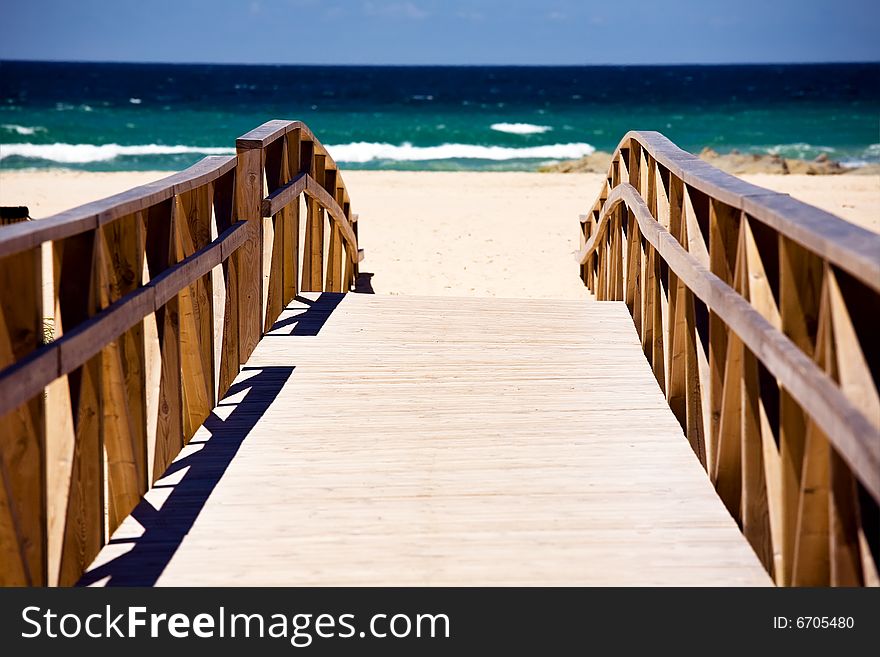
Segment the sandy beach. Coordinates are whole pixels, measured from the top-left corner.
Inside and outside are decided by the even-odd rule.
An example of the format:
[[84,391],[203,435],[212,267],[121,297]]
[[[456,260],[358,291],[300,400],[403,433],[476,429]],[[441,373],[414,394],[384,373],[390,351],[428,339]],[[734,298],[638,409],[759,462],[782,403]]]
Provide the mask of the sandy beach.
[[[578,247],[577,216],[592,204],[601,184],[602,174],[345,171],[355,211],[361,216],[360,240],[367,254],[361,270],[375,274],[371,281],[375,293],[534,298],[584,298],[587,293],[578,278],[573,254]],[[27,205],[36,219],[169,175],[165,172],[94,173],[61,170],[55,171],[0,171],[0,205]],[[880,176],[821,176],[754,174],[742,177],[764,187],[786,193],[874,231],[880,232]]]

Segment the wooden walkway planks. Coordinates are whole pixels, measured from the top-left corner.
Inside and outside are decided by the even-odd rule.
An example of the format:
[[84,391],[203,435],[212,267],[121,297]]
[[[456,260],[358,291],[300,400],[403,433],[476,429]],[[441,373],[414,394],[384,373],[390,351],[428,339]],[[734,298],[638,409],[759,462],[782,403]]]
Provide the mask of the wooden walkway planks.
[[657,386],[624,304],[611,302],[480,299],[311,294],[307,302],[294,301],[256,349],[225,400],[96,560],[83,583],[186,585],[768,585],[770,579],[714,491]]

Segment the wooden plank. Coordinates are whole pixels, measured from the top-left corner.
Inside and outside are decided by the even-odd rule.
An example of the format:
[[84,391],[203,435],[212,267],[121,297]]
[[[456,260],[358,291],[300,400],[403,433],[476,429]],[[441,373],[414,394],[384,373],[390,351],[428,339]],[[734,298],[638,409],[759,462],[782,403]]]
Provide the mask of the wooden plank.
[[772,577],[775,573],[774,549],[770,521],[770,510],[765,461],[765,447],[762,435],[760,390],[758,362],[751,350],[744,349],[742,359],[741,393],[741,455],[740,459],[742,480],[741,485],[741,513],[743,533]]
[[[156,324],[161,362],[156,410],[156,441],[153,447],[153,458],[152,483],[160,477],[184,444],[183,406],[180,361],[180,343],[179,296],[175,294],[155,310]],[[146,224],[146,257],[151,279],[155,280],[157,276],[172,266],[176,253],[172,223],[173,204],[169,202],[150,209]]]
[[[236,250],[218,266],[212,282],[212,290],[215,296],[214,301],[215,312],[222,311],[222,325],[219,321],[215,327],[222,330],[222,337],[215,346],[216,353],[219,353],[218,376],[216,399],[221,400],[239,371],[240,362],[239,351],[239,319],[238,296],[239,289],[238,272],[240,265],[240,252]],[[234,178],[235,170],[216,181],[213,203],[217,234],[223,233],[234,224],[233,210]]]
[[670,283],[669,300],[669,336],[666,354],[668,359],[667,374],[667,401],[672,411],[689,436],[687,414],[687,348],[686,344],[688,329],[686,318],[686,288],[674,273],[670,271],[669,278]]
[[[185,417],[190,423],[186,435],[187,439],[192,436],[208,415],[215,404],[213,392],[214,385],[213,332],[213,294],[209,287],[210,281],[208,270],[181,291],[181,353],[184,378]],[[186,211],[186,225],[180,224],[180,235],[192,237],[192,244],[185,244],[181,255],[185,258],[207,248],[211,241],[210,236],[212,189],[208,186],[193,191],[189,199],[193,206]],[[181,196],[179,200],[186,202],[188,198]]]
[[[102,354],[98,353],[68,375],[75,436],[64,535],[58,573],[58,585],[65,586],[74,584],[104,543],[104,480],[102,378]],[[61,263],[58,279],[58,301],[63,325],[69,333],[76,325],[84,322],[99,309],[99,285],[96,254],[97,236],[94,232],[71,237],[56,245]]]
[[[740,220],[739,213],[736,209],[710,199],[709,208],[709,270],[725,283],[732,286],[734,282],[734,276],[740,239]],[[722,398],[724,394],[725,368],[727,361],[728,328],[714,310],[709,308],[709,363],[710,367],[709,394],[711,413],[710,449],[714,456],[710,459],[715,463],[714,454],[718,454],[719,444],[722,439],[719,434],[720,428]],[[688,235],[691,235],[691,226],[688,226]],[[734,477],[740,477],[738,471]]]
[[[328,256],[326,285],[325,287],[326,291],[335,292],[343,292],[343,283],[342,279],[343,273],[342,267],[344,254],[342,243],[341,230],[338,222],[332,220]],[[344,188],[338,186],[335,190],[336,201],[341,205],[344,197]]]
[[[864,534],[861,522],[856,482],[846,464],[832,449],[830,455],[829,526],[829,582],[831,586],[860,586],[866,583],[859,540]],[[872,559],[868,554],[865,559]]]
[[734,333],[726,342],[726,353],[724,359],[724,378],[718,394],[718,405],[717,452],[713,461],[712,480],[720,497],[727,507],[733,517],[741,522],[742,483],[741,410],[743,403],[741,382],[743,370],[743,343]]
[[652,304],[653,342],[651,361],[653,371],[662,391],[666,390],[665,373],[664,340],[664,324],[663,315],[668,311],[664,308],[666,304],[666,296],[663,288],[662,271],[662,258],[657,254],[656,250],[652,250],[653,258],[653,276],[652,283],[653,287],[651,291],[653,298]]
[[[52,439],[46,442],[47,565],[48,569],[47,583],[50,587],[59,585],[60,568],[63,555],[75,449],[75,436],[69,382],[65,374],[50,383],[46,389],[46,417],[47,427],[52,427]],[[51,248],[52,261],[53,337],[56,341],[63,337],[64,329],[58,294],[62,260],[62,254],[59,248]]]
[[652,363],[652,352],[654,343],[653,336],[653,304],[654,300],[653,287],[653,281],[655,269],[654,264],[654,246],[646,239],[643,243],[643,253],[641,259],[641,281],[643,281],[642,296],[641,338],[642,348],[648,362]]
[[[133,509],[147,489],[147,455],[143,326],[140,320],[116,339],[107,344],[102,353],[102,368],[101,389],[103,412],[104,445],[107,459],[108,529],[111,534]],[[96,266],[99,277],[100,309],[105,308],[140,287],[143,270],[143,229],[140,216],[131,215],[106,224],[99,229],[99,235]]]
[[[324,287],[324,208],[316,199],[316,194],[309,197],[312,203],[309,213],[309,231],[311,235],[311,249],[312,283],[311,292],[320,292]],[[314,182],[323,191],[325,171],[325,157],[321,155],[314,155]]]
[[[263,237],[264,255],[264,273],[265,315],[263,319],[263,331],[269,331],[284,307],[283,297],[284,267],[284,240],[283,217],[279,214],[284,206],[280,206],[267,217],[264,211],[264,233]],[[283,173],[288,158],[286,139],[278,139],[270,144],[265,151],[265,161],[267,188],[270,194],[285,184]]]
[[[861,346],[859,336],[854,324],[852,316],[838,282],[838,277],[832,268],[826,265],[825,272],[832,332],[834,337],[833,348],[834,363],[829,363],[829,368],[833,367],[837,379],[844,394],[855,403],[875,426],[880,426],[880,394],[865,353]],[[873,336],[867,336],[868,341]]]
[[[303,281],[302,287],[303,291],[319,291],[323,289],[324,210],[314,197],[310,195],[308,203],[308,214],[305,240],[308,251],[309,278]],[[318,186],[324,186],[325,158],[321,155],[313,155],[313,179]]]
[[687,287],[678,303],[684,304],[685,332],[685,383],[687,414],[687,425],[686,434],[693,450],[703,467],[708,471],[710,465],[708,458],[705,440],[707,423],[704,415],[708,404],[705,383],[708,379],[708,363],[701,344],[698,338],[693,295]]
[[239,356],[241,364],[245,363],[261,336],[263,311],[262,304],[262,229],[261,206],[263,195],[263,163],[261,150],[239,150],[236,171],[236,191],[235,195],[237,220],[247,221],[251,234],[238,259],[237,277],[239,285],[238,299],[239,319]]
[[[750,540],[765,564],[781,585],[784,579],[783,552],[782,466],[776,436],[769,417],[771,413],[778,418],[778,409],[771,409],[768,413],[767,401],[762,395],[761,368],[752,353],[748,351],[743,383],[745,398],[749,399],[748,415],[744,416],[743,471],[744,495],[749,495],[746,486],[753,486],[759,505],[748,508],[744,507],[744,512],[752,515]],[[741,221],[742,243],[747,272],[746,283],[740,292],[777,330],[781,330],[781,319],[774,291],[779,286],[778,261],[778,236],[744,214]],[[777,388],[775,381],[765,381],[764,388]],[[751,457],[747,458],[747,451],[751,451]]]
[[[797,244],[781,236],[779,245],[780,253],[780,321],[782,331],[803,351],[812,357],[815,350],[816,330],[818,326],[819,303],[822,287],[822,262]],[[783,581],[787,585],[792,582],[801,483],[807,426],[807,421],[803,411],[785,388],[780,389],[780,453],[782,497],[783,552],[782,559],[785,570]]]
[[298,173],[293,179],[289,181],[269,192],[268,196],[261,202],[261,213],[263,217],[270,217],[279,213],[286,207],[292,205],[305,190],[307,188],[310,177],[307,173]]
[[[292,321],[264,338],[238,381],[247,394],[227,398],[198,448],[185,453],[189,472],[165,479],[157,525],[119,529],[136,544],[138,557],[127,561],[119,546],[109,546],[95,564],[95,575],[119,584],[145,574],[159,584],[463,584],[661,584],[768,585],[769,578],[707,481],[643,358],[626,306],[619,302],[410,297],[375,295],[338,295],[310,293],[284,313]],[[195,519],[183,538],[164,530],[164,514],[185,509]],[[229,464],[230,445],[238,450]]]
[[[282,226],[284,248],[283,263],[283,305],[285,306],[295,298],[298,292],[299,265],[300,204],[298,195],[296,201],[288,205],[282,212]],[[300,170],[301,147],[300,142],[301,130],[297,129],[287,134],[287,142],[286,149],[287,157],[282,173],[285,180],[291,180]]]
[[791,586],[827,586],[830,581],[829,540],[829,497],[830,449],[827,439],[812,421],[808,421],[807,435],[806,436],[795,529],[791,582]]
[[[4,564],[0,571],[0,586],[46,585],[46,567],[45,471],[43,465],[45,442],[45,413],[43,395],[38,395],[0,417],[0,560]],[[0,368],[8,366],[37,349],[43,340],[41,289],[41,249],[34,248],[0,259]]]
[[[213,296],[206,284],[206,274],[212,269],[206,266],[198,277],[189,284],[181,288],[178,295],[180,362],[181,367],[184,440],[188,440],[207,417],[215,403],[213,395],[213,332],[211,324],[213,317]],[[174,261],[180,263],[206,248],[210,242],[210,232],[212,201],[212,190],[209,185],[178,196],[172,212],[172,232],[176,240]]]
[[610,220],[611,212],[618,203],[625,203],[634,211],[648,242],[659,250],[660,255],[693,292],[753,351],[766,368],[803,408],[809,408],[811,418],[832,437],[834,445],[873,498],[880,499],[880,431],[847,399],[836,385],[790,340],[781,334],[739,294],[713,274],[705,269],[670,235],[651,216],[642,200],[631,186],[623,183],[611,193],[603,211],[602,226],[578,257],[587,259],[596,249],[596,241]]

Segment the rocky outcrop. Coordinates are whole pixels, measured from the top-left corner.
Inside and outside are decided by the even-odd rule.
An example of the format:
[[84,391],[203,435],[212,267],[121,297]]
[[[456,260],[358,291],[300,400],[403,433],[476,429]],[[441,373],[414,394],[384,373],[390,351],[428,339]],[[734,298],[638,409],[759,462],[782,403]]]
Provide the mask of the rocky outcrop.
[[[778,155],[750,153],[743,153],[737,150],[722,154],[708,147],[699,152],[699,157],[722,170],[735,175],[760,173],[779,174],[833,175],[846,174],[880,174],[880,164],[856,168],[846,167],[822,154],[813,160],[805,160],[790,158],[784,158]],[[569,173],[607,173],[611,160],[611,153],[599,151],[579,159],[539,166],[539,171],[544,172]]]

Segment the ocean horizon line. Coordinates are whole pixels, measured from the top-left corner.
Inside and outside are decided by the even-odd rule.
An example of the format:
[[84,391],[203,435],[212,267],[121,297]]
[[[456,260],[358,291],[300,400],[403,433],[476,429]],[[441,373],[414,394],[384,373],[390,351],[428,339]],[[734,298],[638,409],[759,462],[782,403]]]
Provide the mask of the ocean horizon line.
[[158,65],[165,66],[231,66],[277,68],[297,67],[302,68],[402,68],[406,69],[419,68],[571,68],[649,68],[690,67],[720,67],[811,66],[849,66],[880,65],[880,60],[815,60],[736,62],[682,62],[618,63],[608,62],[586,63],[361,63],[346,63],[290,62],[281,63],[265,62],[231,62],[148,60],[142,61],[83,59],[27,59],[5,58],[0,55],[0,63],[69,64],[102,64],[144,66]]

